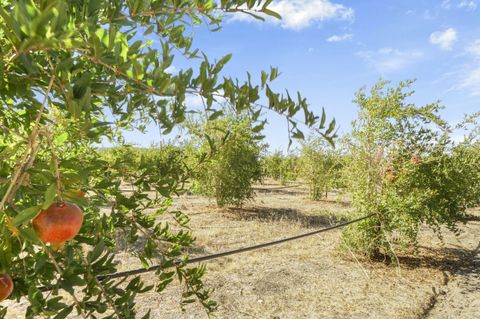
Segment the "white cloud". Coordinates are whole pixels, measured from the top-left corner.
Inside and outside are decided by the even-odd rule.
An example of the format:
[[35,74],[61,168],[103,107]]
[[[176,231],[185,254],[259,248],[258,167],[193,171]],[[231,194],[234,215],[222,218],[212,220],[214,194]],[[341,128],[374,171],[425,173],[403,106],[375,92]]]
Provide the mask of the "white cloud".
[[478,39],[474,41],[466,48],[466,51],[475,57],[475,58],[480,59],[480,39]]
[[[207,101],[198,94],[192,93],[187,93],[185,97],[185,104],[189,107],[196,109],[201,109],[202,111]],[[223,104],[227,103],[227,100],[222,96],[224,93],[223,89],[215,92],[220,96],[216,96],[215,99],[214,104]]]
[[345,34],[341,35],[333,35],[326,39],[327,42],[338,42],[350,40],[353,38],[353,34]]
[[442,0],[441,6],[443,9],[448,10],[451,8],[452,4],[451,5],[451,0],[444,0],[443,2]]
[[477,65],[477,66],[467,71],[464,76],[460,81],[458,85],[458,88],[468,90],[472,96],[480,96],[480,65]]
[[169,67],[165,69],[165,72],[171,74],[176,74],[180,71],[173,65],[169,66]]
[[413,50],[400,50],[388,47],[386,47],[375,51],[360,51],[355,53],[360,57],[365,60],[368,64],[374,68],[380,73],[382,74],[400,70],[405,68],[413,64],[417,61],[423,57],[423,53],[419,51]]
[[423,18],[426,20],[433,20],[437,18],[438,17],[438,13],[436,12],[433,13],[428,9],[423,12]]
[[200,108],[204,106],[203,101],[201,96],[196,94],[187,94],[185,97],[185,104],[189,107],[196,108]]
[[441,8],[445,10],[449,10],[453,7],[461,9],[466,9],[472,11],[476,10],[478,6],[479,2],[479,0],[453,0],[455,1],[449,0],[443,0],[441,4]]
[[471,63],[465,67],[461,75],[457,88],[463,89],[469,91],[472,96],[480,96],[480,39],[477,39],[467,46],[466,51],[470,54],[473,59],[472,63]]
[[457,39],[457,34],[456,30],[452,28],[449,28],[444,31],[439,31],[433,32],[430,36],[430,43],[440,46],[440,48],[444,50],[448,50],[452,49],[453,45]]
[[465,8],[469,10],[476,10],[476,9],[478,5],[478,1],[476,0],[470,0],[468,1],[464,0],[459,3],[458,8]]
[[[329,20],[342,20],[351,21],[354,17],[354,10],[341,4],[331,2],[330,0],[278,0],[271,3],[269,9],[278,13],[282,16],[282,20],[267,18],[266,21],[272,24],[277,24],[284,28],[289,29],[298,30],[306,28],[314,24]],[[236,21],[259,21],[245,14],[234,14],[231,20]]]

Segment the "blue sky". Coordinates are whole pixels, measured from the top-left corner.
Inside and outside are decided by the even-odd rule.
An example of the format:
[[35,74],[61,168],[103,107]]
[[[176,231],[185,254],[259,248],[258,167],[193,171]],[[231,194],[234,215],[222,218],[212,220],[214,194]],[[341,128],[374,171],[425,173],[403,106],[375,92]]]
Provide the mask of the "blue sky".
[[[355,92],[362,86],[372,86],[380,77],[395,82],[415,78],[413,102],[423,104],[439,100],[446,106],[442,114],[451,124],[459,121],[465,113],[472,113],[480,110],[480,0],[398,1],[288,0],[273,1],[272,8],[283,16],[283,21],[270,19],[266,22],[258,22],[244,16],[227,17],[222,30],[212,33],[204,28],[195,29],[195,44],[211,58],[219,58],[228,53],[233,53],[233,57],[224,70],[226,74],[243,79],[247,71],[258,78],[261,70],[268,70],[270,65],[279,67],[281,74],[274,86],[278,91],[286,88],[291,92],[299,91],[308,99],[312,109],[320,112],[323,106],[329,115],[336,118],[342,133],[349,131],[351,121],[356,117],[357,109],[352,102]],[[269,124],[266,130],[266,141],[272,149],[285,149],[288,143],[286,125],[282,118],[269,113]],[[150,127],[148,133],[143,136],[135,131],[125,134],[127,140],[138,145],[146,146],[161,139],[156,128]],[[179,69],[187,66],[184,61],[174,60],[174,68]],[[188,102],[195,104],[198,100],[193,98]]]

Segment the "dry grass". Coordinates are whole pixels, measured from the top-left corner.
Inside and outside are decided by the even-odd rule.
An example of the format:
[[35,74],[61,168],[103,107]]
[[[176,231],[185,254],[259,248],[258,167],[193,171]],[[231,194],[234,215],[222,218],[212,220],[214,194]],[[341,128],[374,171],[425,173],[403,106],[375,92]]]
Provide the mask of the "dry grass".
[[[337,251],[341,230],[335,230],[281,245],[236,255],[207,262],[208,270],[205,280],[207,286],[216,288],[212,298],[219,302],[219,310],[213,315],[219,318],[422,318],[435,313],[430,305],[439,299],[445,284],[458,276],[469,255],[478,243],[480,223],[477,219],[462,227],[463,232],[458,238],[446,232],[444,245],[427,229],[422,230],[421,247],[416,255],[403,253],[399,255],[401,267],[387,266],[383,263],[359,262],[355,256]],[[328,225],[348,215],[350,207],[342,201],[313,202],[307,199],[307,193],[303,187],[283,188],[276,184],[258,186],[269,190],[258,190],[256,201],[240,209],[218,209],[210,199],[188,195],[178,198],[175,205],[190,214],[192,220],[190,225],[195,233],[197,240],[190,254],[197,256],[238,248],[298,234]],[[197,305],[192,305],[182,314],[179,305],[182,288],[178,283],[170,286],[161,294],[150,293],[140,296],[137,307],[142,312],[152,307],[152,318],[207,318],[205,312]],[[118,254],[122,270],[139,267],[136,259],[126,252]],[[142,278],[148,281],[156,280],[152,274],[144,274]],[[435,318],[447,318],[440,315]]]

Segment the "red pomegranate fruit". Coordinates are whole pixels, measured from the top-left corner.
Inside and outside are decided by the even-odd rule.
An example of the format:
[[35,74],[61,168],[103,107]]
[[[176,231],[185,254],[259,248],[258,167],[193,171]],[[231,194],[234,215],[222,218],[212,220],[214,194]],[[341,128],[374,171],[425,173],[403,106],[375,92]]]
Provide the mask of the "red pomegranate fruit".
[[410,160],[410,163],[414,165],[418,165],[422,163],[422,159],[421,157],[417,155],[413,155]]
[[14,287],[13,282],[11,278],[8,274],[4,273],[0,273],[0,302],[1,302],[6,299],[10,295],[13,290]]
[[385,172],[385,176],[388,182],[393,183],[397,180],[397,175],[393,167],[394,166],[388,166]]
[[33,221],[33,226],[39,238],[43,242],[50,243],[54,245],[61,245],[65,242],[74,238],[78,234],[83,222],[83,214],[80,208],[73,204],[65,202],[51,204],[46,210],[42,210],[38,216]]

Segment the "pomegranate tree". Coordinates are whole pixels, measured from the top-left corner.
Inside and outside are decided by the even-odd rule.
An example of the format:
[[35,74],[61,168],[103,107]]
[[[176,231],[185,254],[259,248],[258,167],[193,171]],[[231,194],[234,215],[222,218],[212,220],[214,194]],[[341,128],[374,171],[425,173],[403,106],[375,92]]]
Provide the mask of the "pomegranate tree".
[[343,230],[342,245],[347,251],[353,251],[374,259],[381,257],[394,263],[398,262],[394,247],[391,243],[394,238],[406,248],[417,248],[419,231],[422,224],[428,225],[440,235],[441,225],[454,232],[458,231],[458,223],[465,220],[466,208],[477,203],[480,196],[478,190],[472,191],[479,184],[478,171],[478,160],[470,149],[459,149],[451,140],[449,136],[452,128],[440,116],[442,107],[438,101],[422,106],[418,106],[406,101],[413,93],[411,88],[413,81],[400,82],[397,87],[390,87],[389,82],[381,80],[368,91],[364,88],[357,93],[355,101],[359,108],[358,119],[354,121],[352,131],[347,139],[348,160],[344,173],[353,206],[359,215],[373,214],[371,218],[347,227]]

